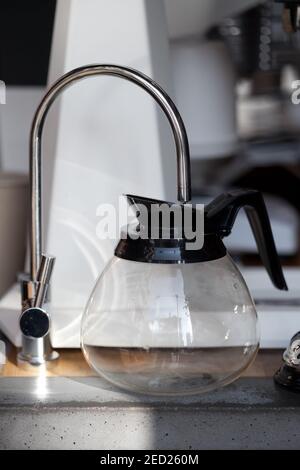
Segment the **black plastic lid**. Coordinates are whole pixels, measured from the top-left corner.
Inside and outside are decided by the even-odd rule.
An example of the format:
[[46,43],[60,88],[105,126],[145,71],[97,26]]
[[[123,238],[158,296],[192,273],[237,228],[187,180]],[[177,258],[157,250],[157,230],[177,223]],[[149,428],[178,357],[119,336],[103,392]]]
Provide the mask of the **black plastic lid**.
[[[207,234],[203,234],[203,214],[200,214],[197,208],[189,204],[180,204],[137,196],[131,195],[126,195],[129,204],[134,208],[140,223],[134,227],[127,227],[122,234],[122,238],[118,244],[114,254],[118,257],[134,261],[153,263],[191,263],[209,261],[223,257],[226,253],[226,249],[219,235],[215,232]],[[202,216],[201,230],[203,242],[200,249],[191,249],[191,244],[193,245],[196,240],[192,237],[186,238],[184,228],[186,222],[191,228],[191,232],[196,232],[197,224],[197,216],[199,221]],[[164,205],[171,207],[170,217],[163,219],[161,211]],[[180,213],[179,224],[174,213]],[[138,238],[135,236],[138,232]]]
[[226,249],[220,237],[213,235],[206,235],[204,238],[204,243],[201,249],[195,250],[188,249],[186,244],[187,240],[183,239],[140,239],[142,238],[133,239],[129,237],[120,240],[115,250],[115,256],[132,261],[152,263],[170,264],[191,263],[210,261],[223,257],[226,253]]
[[[139,221],[135,229],[139,236],[132,237],[129,229],[116,248],[115,253],[117,257],[134,261],[157,263],[191,263],[209,261],[223,257],[227,251],[221,239],[230,234],[240,207],[244,208],[248,217],[258,248],[263,263],[274,285],[280,289],[287,291],[287,287],[273,237],[271,226],[264,200],[260,192],[253,190],[234,190],[220,195],[207,205],[201,215],[198,208],[188,204],[175,204],[170,202],[131,195],[127,195],[128,202],[134,208]],[[161,210],[165,204],[172,208],[165,220],[161,215]],[[181,217],[169,216],[173,212],[182,216]],[[202,222],[199,230],[199,218]]]

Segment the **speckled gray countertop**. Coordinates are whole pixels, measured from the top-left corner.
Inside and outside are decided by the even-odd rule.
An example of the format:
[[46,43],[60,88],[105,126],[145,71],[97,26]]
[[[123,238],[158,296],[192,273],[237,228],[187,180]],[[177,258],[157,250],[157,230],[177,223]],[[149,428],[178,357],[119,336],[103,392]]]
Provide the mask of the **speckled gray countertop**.
[[300,395],[276,389],[271,378],[243,378],[233,384],[222,389],[205,395],[174,398],[159,398],[125,393],[112,387],[97,377],[81,378],[46,377],[34,378],[10,378],[2,377],[0,381],[0,449],[7,449],[145,449],[300,449]]

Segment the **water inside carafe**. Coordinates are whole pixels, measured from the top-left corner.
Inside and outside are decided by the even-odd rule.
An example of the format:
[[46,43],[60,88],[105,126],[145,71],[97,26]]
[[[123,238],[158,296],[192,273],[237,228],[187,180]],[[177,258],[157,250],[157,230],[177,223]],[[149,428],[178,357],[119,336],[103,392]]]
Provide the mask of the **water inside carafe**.
[[[198,390],[202,392],[215,388],[216,382],[227,384],[236,378],[249,364],[255,355],[256,345],[221,347],[199,347],[195,348],[189,347],[172,348],[166,347],[145,348],[137,347],[108,347],[94,346],[85,344],[85,352],[87,360],[100,375],[126,389],[134,390],[145,393],[174,395],[184,393],[194,393]],[[237,363],[239,366],[237,371]]]

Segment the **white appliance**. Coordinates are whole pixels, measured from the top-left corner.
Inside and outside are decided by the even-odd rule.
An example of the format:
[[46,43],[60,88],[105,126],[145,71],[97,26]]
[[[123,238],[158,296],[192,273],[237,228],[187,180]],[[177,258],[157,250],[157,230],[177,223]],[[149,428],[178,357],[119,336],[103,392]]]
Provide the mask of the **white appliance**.
[[[115,242],[111,240],[99,240],[96,233],[97,221],[97,209],[100,203],[112,203],[117,207],[119,195],[125,192],[140,193],[169,200],[176,198],[176,157],[168,124],[153,100],[137,87],[117,79],[103,77],[78,84],[65,93],[51,111],[46,121],[43,151],[43,162],[44,250],[53,253],[57,259],[51,287],[51,311],[53,322],[53,343],[55,347],[79,347],[79,326],[82,313],[94,283],[113,251]],[[58,0],[57,5],[49,72],[49,85],[67,71],[83,64],[96,63],[115,63],[135,68],[149,75],[167,89],[171,82],[168,60],[168,41],[163,2],[158,1],[88,0]],[[0,328],[15,344],[19,344],[18,320],[20,312],[20,290],[16,287],[2,299],[0,310]]]

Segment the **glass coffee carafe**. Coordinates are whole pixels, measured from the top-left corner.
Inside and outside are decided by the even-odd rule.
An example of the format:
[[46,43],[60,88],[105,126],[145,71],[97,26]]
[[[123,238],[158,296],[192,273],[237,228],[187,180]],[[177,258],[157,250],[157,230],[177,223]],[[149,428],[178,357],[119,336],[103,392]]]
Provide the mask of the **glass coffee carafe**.
[[[204,245],[199,250],[187,250],[184,237],[178,238],[178,227],[170,226],[170,238],[130,238],[130,226],[125,237],[121,239],[115,251],[115,255],[99,278],[88,302],[82,322],[82,349],[89,364],[102,376],[111,382],[128,390],[146,393],[169,395],[199,393],[208,391],[229,383],[238,377],[254,359],[259,346],[259,332],[256,309],[243,277],[226,250],[221,238],[230,234],[237,212],[242,206],[246,209],[262,259],[276,288],[287,289],[275,247],[269,220],[262,196],[258,191],[235,191],[221,195],[204,208]],[[135,196],[128,196],[129,203],[140,213],[141,204],[152,215],[163,204],[172,204]],[[192,208],[195,216],[198,209]],[[164,233],[164,226],[159,233]]]

